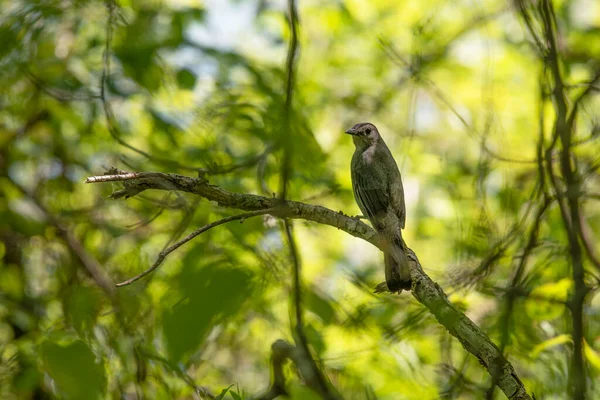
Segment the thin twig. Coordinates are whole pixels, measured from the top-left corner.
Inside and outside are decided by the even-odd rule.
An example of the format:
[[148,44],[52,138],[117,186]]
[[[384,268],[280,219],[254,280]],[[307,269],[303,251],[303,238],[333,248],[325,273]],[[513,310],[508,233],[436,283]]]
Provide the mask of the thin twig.
[[241,220],[260,215],[268,214],[274,211],[274,209],[264,209],[236,215],[224,218],[206,225],[194,231],[184,238],[178,241],[164,250],[160,252],[155,262],[147,269],[141,273],[131,278],[116,284],[117,287],[126,286],[140,279],[149,274],[158,268],[169,254],[202,233],[207,231],[217,226],[236,220]]
[[107,276],[101,264],[86,250],[84,245],[76,238],[72,231],[67,228],[60,219],[49,211],[37,196],[28,192],[25,188],[8,176],[8,179],[14,187],[18,189],[21,193],[32,201],[43,214],[50,224],[55,227],[77,260],[78,259],[85,270],[92,278],[98,286],[102,288],[106,294],[113,298],[115,294],[113,286],[110,280]]
[[[341,398],[330,385],[325,375],[317,365],[311,354],[307,338],[304,331],[302,301],[301,262],[293,234],[293,228],[289,219],[284,219],[284,229],[290,251],[293,273],[293,298],[295,321],[295,335],[297,346],[303,353],[302,361],[306,368],[305,378],[312,383],[312,387],[325,399],[337,399]],[[286,70],[284,116],[284,127],[280,138],[283,149],[283,157],[280,176],[280,198],[282,202],[286,200],[294,150],[292,137],[294,130],[292,125],[294,84],[295,80],[295,65],[298,54],[299,45],[298,40],[298,16],[295,0],[288,0],[288,22],[291,34],[286,61]]]
[[[503,312],[500,319],[502,328],[500,346],[500,350],[503,354],[508,343],[511,330],[512,316],[514,308],[516,297],[520,294],[519,291],[526,265],[529,257],[538,243],[538,238],[543,216],[546,211],[552,202],[550,198],[546,198],[539,207],[533,219],[533,226],[530,231],[528,239],[516,270],[509,286],[505,291],[505,297],[506,299]],[[491,400],[493,398],[499,375],[492,376],[492,382],[486,393],[486,398]]]
[[[579,203],[580,183],[571,163],[572,155],[571,147],[574,124],[577,108],[573,107],[571,115],[569,115],[564,83],[561,72],[557,40],[557,22],[552,3],[548,0],[543,0],[541,4],[541,12],[545,38],[548,46],[548,55],[545,62],[549,65],[553,80],[553,97],[556,110],[556,120],[554,126],[555,137],[559,137],[562,145],[562,150],[560,154],[560,163],[568,194],[566,203],[559,201],[569,244],[572,262],[572,276],[574,284],[574,291],[570,304],[570,309],[572,318],[573,356],[571,362],[570,377],[574,400],[583,400],[586,396],[585,358],[583,353],[584,331],[584,309],[585,299],[589,291],[586,285],[582,250],[579,240],[581,229]],[[559,186],[553,185],[556,193],[560,193]],[[549,161],[548,169],[552,174],[552,168]]]
[[298,54],[298,17],[295,0],[287,0],[288,10],[287,16],[289,28],[291,33],[286,60],[285,101],[283,113],[284,123],[284,128],[280,134],[280,139],[283,150],[283,158],[281,167],[280,182],[280,195],[281,199],[285,199],[287,195],[288,186],[291,169],[293,153],[293,138],[292,140],[293,130],[292,120],[293,112],[293,97],[295,77],[295,65]]

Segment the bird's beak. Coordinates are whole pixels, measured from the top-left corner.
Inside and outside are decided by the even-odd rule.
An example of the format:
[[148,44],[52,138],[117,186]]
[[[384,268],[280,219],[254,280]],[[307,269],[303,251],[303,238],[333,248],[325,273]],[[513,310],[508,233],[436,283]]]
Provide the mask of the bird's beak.
[[355,135],[357,135],[356,129],[355,131],[353,128],[350,128],[345,131],[346,134]]

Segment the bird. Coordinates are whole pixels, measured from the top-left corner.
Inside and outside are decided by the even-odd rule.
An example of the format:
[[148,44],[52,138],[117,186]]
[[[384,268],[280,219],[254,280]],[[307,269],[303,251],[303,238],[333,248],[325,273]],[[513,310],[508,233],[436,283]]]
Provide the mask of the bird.
[[[356,124],[344,132],[352,136],[355,149],[351,162],[351,172],[352,186],[355,199],[362,213],[370,222],[379,235],[384,255],[386,285],[391,293],[399,292],[411,289],[411,279],[409,266],[401,231],[405,228],[406,213],[404,191],[400,172],[392,154],[377,129],[372,123],[364,122]],[[378,285],[376,292],[382,291],[382,286]]]

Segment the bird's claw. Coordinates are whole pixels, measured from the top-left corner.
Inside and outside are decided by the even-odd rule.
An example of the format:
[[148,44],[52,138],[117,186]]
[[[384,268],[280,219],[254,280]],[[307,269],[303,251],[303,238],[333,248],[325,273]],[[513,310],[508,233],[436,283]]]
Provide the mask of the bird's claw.
[[390,291],[388,287],[386,282],[382,282],[375,286],[374,291],[375,294],[386,293],[386,292],[389,293]]
[[390,290],[386,282],[383,282],[376,285],[373,292],[376,294],[384,293],[401,294],[403,290],[410,291],[410,288],[401,288],[394,292]]

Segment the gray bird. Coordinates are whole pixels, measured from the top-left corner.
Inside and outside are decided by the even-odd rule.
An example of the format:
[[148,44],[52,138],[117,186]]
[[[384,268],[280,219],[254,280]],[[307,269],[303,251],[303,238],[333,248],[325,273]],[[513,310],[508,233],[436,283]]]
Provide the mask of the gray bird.
[[356,201],[364,216],[368,218],[375,229],[379,234],[383,244],[386,283],[388,288],[392,293],[411,288],[411,277],[401,231],[405,226],[406,213],[405,208],[404,192],[399,169],[390,151],[374,125],[370,123],[358,123],[345,132],[352,135],[355,148],[351,163],[351,174],[353,190]]

